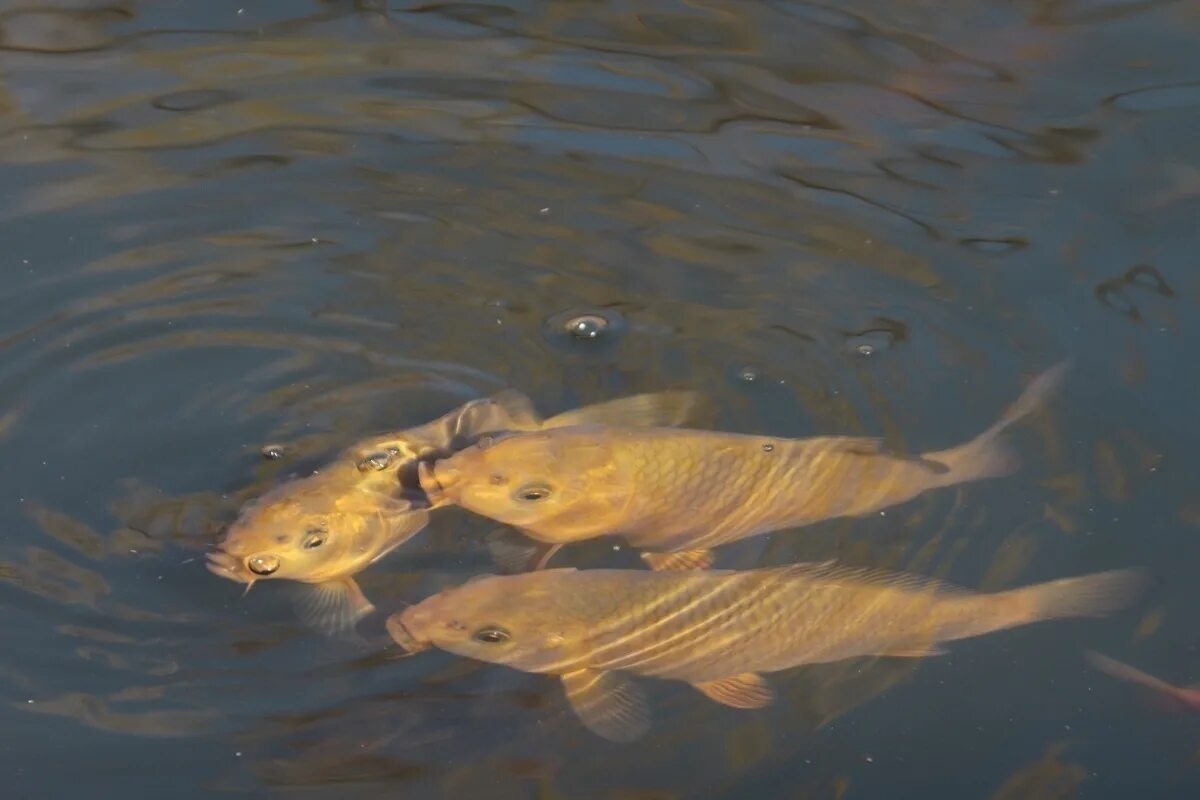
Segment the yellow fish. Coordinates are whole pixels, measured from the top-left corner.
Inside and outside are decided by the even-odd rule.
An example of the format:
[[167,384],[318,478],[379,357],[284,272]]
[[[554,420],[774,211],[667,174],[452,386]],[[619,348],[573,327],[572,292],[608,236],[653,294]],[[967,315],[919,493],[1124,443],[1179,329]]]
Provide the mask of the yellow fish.
[[510,390],[470,402],[425,425],[360,441],[311,476],[284,483],[249,504],[224,534],[218,546],[207,554],[209,570],[216,575],[251,586],[261,579],[286,579],[312,585],[297,610],[308,624],[326,635],[348,630],[374,609],[352,577],[424,529],[429,519],[428,505],[417,484],[417,464],[423,460],[446,456],[486,435],[512,430],[536,431],[557,426],[596,422],[633,425],[668,425],[681,423],[699,406],[699,394],[687,391],[671,391],[630,396],[569,411],[543,421],[525,395]]
[[531,538],[556,545],[607,535],[621,535],[655,569],[707,568],[713,563],[710,548],[759,534],[834,518],[862,516],[909,500],[930,489],[1009,474],[1017,467],[1017,457],[1001,439],[1002,431],[1038,406],[1059,381],[1066,365],[1061,364],[1038,376],[1000,419],[976,438],[958,447],[914,457],[885,453],[878,439],[834,436],[788,439],[674,428],[626,428],[591,424],[488,437],[446,459],[419,464],[420,482],[435,507],[452,503],[519,529]]
[[411,653],[434,646],[459,655],[524,671],[560,676],[570,704],[584,724],[599,735],[617,741],[633,741],[650,728],[645,698],[626,674],[685,681],[716,702],[739,708],[759,708],[772,702],[772,690],[760,673],[863,656],[921,657],[941,653],[936,643],[966,638],[1049,619],[1104,615],[1130,604],[1143,580],[1142,570],[1120,570],[1053,581],[995,593],[979,593],[909,574],[843,567],[828,563],[740,571],[546,570],[507,576],[484,576],[446,590],[391,616],[386,624],[391,637]]

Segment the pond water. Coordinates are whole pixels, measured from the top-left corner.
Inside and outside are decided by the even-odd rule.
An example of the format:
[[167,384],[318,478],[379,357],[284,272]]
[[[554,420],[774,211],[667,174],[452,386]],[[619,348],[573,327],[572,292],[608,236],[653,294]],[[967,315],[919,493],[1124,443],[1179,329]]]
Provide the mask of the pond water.
[[[472,2],[53,2],[0,3],[0,601],[0,767],[5,797],[556,798],[1106,798],[1200,797],[1200,722],[1087,665],[1090,648],[1181,685],[1200,680],[1198,446],[1200,146],[1200,5],[1186,0],[850,0],[822,3],[757,0],[507,0]],[[655,727],[637,746],[599,740],[566,713],[556,681],[433,652],[402,660],[382,627],[386,613],[493,567],[480,539],[495,525],[457,510],[437,512],[428,530],[360,576],[379,611],[360,624],[361,641],[325,639],[297,621],[282,581],[250,593],[205,571],[203,554],[248,497],[316,466],[358,437],[423,423],[470,399],[514,386],[549,413],[634,392],[696,388],[714,400],[719,429],[776,435],[867,434],[914,453],[955,445],[988,425],[1033,374],[1066,357],[1073,365],[1059,395],[1013,435],[1024,465],[1014,476],[932,492],[877,517],[823,523],[723,548],[721,567],[830,559],[937,574],[972,587],[996,588],[1138,564],[1153,570],[1153,585],[1134,607],[1105,619],[1056,621],[953,644],[937,659],[864,659],[773,674],[779,701],[761,712],[719,707],[680,683],[648,682]],[[560,566],[639,565],[604,543],[564,551]]]

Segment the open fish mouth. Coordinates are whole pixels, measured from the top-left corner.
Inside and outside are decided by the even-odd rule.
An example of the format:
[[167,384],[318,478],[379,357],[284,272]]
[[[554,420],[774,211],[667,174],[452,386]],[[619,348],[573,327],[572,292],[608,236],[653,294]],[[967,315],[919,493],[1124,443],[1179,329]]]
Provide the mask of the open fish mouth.
[[411,654],[426,650],[432,646],[430,642],[419,640],[406,626],[403,619],[404,612],[396,612],[389,617],[386,622],[386,629],[393,640],[407,653]]
[[215,575],[241,583],[248,583],[252,580],[246,574],[242,562],[234,556],[220,549],[206,552],[206,568]]

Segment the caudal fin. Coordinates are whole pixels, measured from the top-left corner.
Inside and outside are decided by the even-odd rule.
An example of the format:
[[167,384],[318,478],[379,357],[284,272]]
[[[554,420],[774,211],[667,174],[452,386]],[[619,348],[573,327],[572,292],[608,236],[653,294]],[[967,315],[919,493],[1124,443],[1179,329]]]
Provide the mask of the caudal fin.
[[926,459],[944,464],[949,468],[940,482],[949,485],[976,480],[1006,476],[1014,472],[1020,465],[1019,455],[1000,436],[1006,429],[1042,405],[1050,394],[1061,384],[1068,365],[1065,360],[1039,374],[1025,389],[1013,404],[986,430],[967,443],[951,449],[924,454]]
[[1006,592],[1018,603],[1029,622],[1035,621],[1080,617],[1102,617],[1128,607],[1138,598],[1148,579],[1147,569],[1136,568],[1110,571],[1083,576],[1056,580]]

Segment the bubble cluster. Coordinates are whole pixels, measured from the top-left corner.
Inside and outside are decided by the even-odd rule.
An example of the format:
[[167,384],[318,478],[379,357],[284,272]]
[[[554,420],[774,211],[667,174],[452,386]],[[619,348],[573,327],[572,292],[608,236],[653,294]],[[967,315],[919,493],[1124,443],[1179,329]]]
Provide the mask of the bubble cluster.
[[381,471],[387,468],[391,462],[391,454],[386,451],[377,451],[366,456],[357,464],[359,471]]
[[601,316],[588,314],[573,318],[567,321],[565,327],[570,334],[579,339],[593,339],[597,337],[608,328],[608,321]]
[[284,446],[280,444],[272,443],[263,446],[260,452],[263,458],[270,460],[279,460],[283,458],[286,451]]

